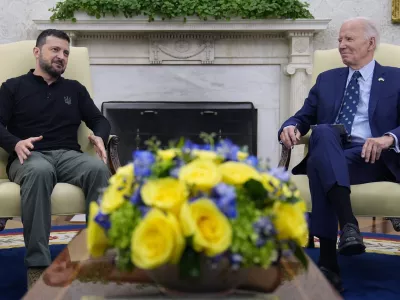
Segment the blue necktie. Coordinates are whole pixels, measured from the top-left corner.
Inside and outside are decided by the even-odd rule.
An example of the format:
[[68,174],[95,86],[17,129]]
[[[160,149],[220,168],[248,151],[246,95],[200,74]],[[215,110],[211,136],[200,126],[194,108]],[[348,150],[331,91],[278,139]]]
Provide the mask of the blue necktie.
[[360,97],[360,89],[358,79],[361,75],[359,71],[355,71],[351,78],[351,79],[347,87],[345,92],[342,106],[340,111],[339,116],[336,122],[338,124],[343,124],[345,127],[349,135],[350,135],[353,123]]

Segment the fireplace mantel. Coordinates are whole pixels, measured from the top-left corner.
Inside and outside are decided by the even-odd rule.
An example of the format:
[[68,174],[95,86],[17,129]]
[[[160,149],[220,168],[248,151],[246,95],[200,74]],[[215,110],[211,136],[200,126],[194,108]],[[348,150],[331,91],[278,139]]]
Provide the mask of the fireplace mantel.
[[230,21],[220,20],[210,20],[204,21],[194,17],[188,17],[185,23],[182,18],[162,21],[156,18],[155,21],[149,22],[147,16],[138,16],[131,18],[126,18],[122,16],[113,17],[111,16],[98,19],[82,13],[76,13],[77,22],[67,21],[34,20],[39,31],[50,27],[74,33],[103,32],[175,32],[251,32],[287,32],[296,31],[317,32],[326,29],[330,19],[302,19],[294,20],[280,19],[258,20],[232,19]]
[[[88,47],[92,70],[96,105],[100,107],[102,102],[109,101],[251,101],[258,110],[258,152],[262,156],[271,158],[272,163],[277,163],[279,152],[279,145],[276,140],[276,134],[281,123],[300,108],[309,91],[314,48],[313,43],[315,34],[326,29],[330,20],[326,19],[270,20],[251,20],[235,19],[228,21],[218,21],[214,20],[202,21],[196,18],[163,21],[158,19],[152,22],[143,16],[131,18],[119,17],[108,17],[97,19],[82,13],[76,14],[77,22],[67,21],[34,20],[39,31],[51,28],[63,30],[69,34],[73,46]],[[302,156],[299,148],[299,154],[294,153],[293,163]]]

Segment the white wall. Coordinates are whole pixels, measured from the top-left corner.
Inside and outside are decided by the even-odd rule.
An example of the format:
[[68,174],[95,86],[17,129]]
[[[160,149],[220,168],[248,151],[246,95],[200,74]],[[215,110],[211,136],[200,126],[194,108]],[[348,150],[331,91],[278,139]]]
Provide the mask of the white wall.
[[[382,38],[382,42],[392,43],[400,45],[400,24],[396,25],[391,23],[391,4],[392,0],[306,0],[310,5],[310,10],[316,18],[328,18],[332,19],[328,29],[322,33],[318,34],[315,49],[324,49],[336,47],[337,33],[342,22],[350,17],[359,16],[364,16],[372,18],[378,23]],[[35,39],[37,34],[35,26],[31,20],[34,18],[42,18],[50,15],[49,8],[53,7],[58,0],[0,0],[0,44],[27,39]]]

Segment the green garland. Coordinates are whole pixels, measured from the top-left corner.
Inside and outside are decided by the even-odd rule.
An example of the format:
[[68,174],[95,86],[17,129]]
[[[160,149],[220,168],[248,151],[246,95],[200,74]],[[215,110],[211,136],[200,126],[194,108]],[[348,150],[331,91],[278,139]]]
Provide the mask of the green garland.
[[164,20],[181,17],[186,21],[186,17],[192,16],[196,16],[203,20],[210,18],[218,20],[234,18],[253,19],[297,19],[301,18],[312,19],[313,17],[308,8],[309,4],[305,3],[300,0],[63,0],[57,3],[55,7],[49,9],[53,14],[50,18],[52,21],[57,20],[71,20],[76,23],[74,13],[80,11],[84,12],[99,19],[108,15],[116,16],[122,14],[127,18],[139,15],[146,15],[151,22],[158,16]]

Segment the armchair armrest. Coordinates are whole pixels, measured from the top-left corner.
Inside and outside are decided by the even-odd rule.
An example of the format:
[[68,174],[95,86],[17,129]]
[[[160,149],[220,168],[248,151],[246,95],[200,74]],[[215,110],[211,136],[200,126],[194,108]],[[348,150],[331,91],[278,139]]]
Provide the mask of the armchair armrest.
[[[286,148],[286,146],[282,145],[281,155],[280,160],[278,164],[278,167],[283,167],[287,170],[289,167],[291,155],[291,149]],[[308,144],[311,133],[311,131],[309,131],[306,135],[301,137],[299,142],[298,145],[306,145]]]
[[107,163],[110,170],[112,174],[115,174],[117,169],[121,166],[119,160],[117,147],[119,142],[119,140],[118,136],[114,135],[110,135],[107,146]]

